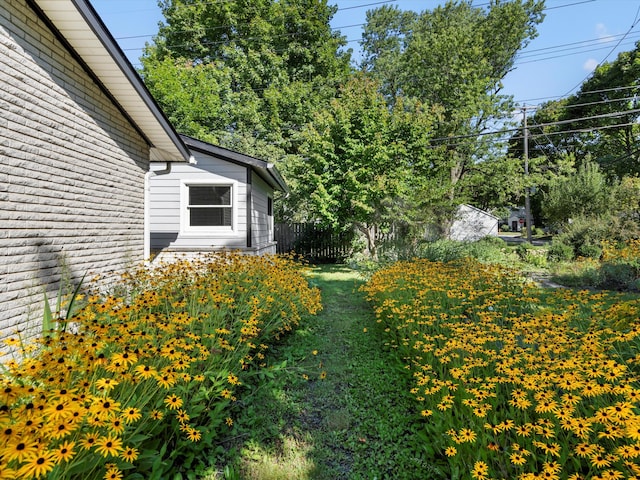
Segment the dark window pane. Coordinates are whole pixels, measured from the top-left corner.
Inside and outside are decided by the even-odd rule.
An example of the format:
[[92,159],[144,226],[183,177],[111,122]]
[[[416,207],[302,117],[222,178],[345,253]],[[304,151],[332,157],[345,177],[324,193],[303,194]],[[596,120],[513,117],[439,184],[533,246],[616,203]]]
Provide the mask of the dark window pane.
[[190,226],[232,226],[232,208],[190,208]]
[[231,205],[231,186],[189,186],[189,205]]

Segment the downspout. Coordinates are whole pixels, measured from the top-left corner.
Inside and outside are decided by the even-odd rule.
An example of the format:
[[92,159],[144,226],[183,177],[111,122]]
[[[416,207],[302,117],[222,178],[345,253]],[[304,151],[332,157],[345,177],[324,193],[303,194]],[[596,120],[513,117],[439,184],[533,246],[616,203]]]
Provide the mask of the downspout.
[[[166,161],[166,168],[161,170],[150,170],[145,173],[144,178],[144,249],[143,253],[145,262],[147,265],[150,261],[151,252],[150,247],[150,177],[155,176],[166,175],[171,173],[173,161]],[[195,159],[192,155],[189,159],[189,164],[197,164]]]
[[252,248],[252,184],[252,171],[251,167],[247,167],[246,172],[246,219],[246,246],[248,249]]

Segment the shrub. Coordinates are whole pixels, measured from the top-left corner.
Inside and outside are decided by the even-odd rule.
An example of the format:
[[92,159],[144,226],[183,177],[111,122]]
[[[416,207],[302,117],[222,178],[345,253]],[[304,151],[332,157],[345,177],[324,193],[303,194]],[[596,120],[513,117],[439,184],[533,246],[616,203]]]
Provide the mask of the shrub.
[[548,260],[556,262],[566,262],[572,260],[574,257],[574,253],[573,248],[571,245],[564,243],[555,237],[548,249],[547,256]]
[[611,242],[603,242],[602,247],[603,251],[601,267],[601,281],[600,285],[604,288],[623,290],[640,290],[640,240],[630,240],[620,245],[616,246]]
[[586,258],[591,258],[596,260],[600,258],[602,254],[602,248],[598,245],[590,243],[586,243],[579,246],[577,252],[578,256]]
[[520,243],[516,246],[515,250],[518,256],[522,261],[526,261],[529,255],[530,255],[530,251],[534,248],[532,244],[528,242],[525,241]]
[[424,242],[419,249],[419,257],[433,261],[437,261],[446,262],[461,258],[468,256],[467,244],[459,241],[442,239],[431,242]]
[[545,230],[539,227],[534,227],[532,230],[532,235],[537,237],[541,237],[545,235]]

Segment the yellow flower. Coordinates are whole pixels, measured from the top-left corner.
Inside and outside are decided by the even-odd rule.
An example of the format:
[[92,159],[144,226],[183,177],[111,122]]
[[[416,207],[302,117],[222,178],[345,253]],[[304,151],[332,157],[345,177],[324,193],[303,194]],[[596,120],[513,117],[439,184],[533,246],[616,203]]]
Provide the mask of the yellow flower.
[[122,472],[115,466],[110,466],[107,470],[104,476],[104,480],[120,480],[124,477],[123,476]]
[[54,457],[54,453],[46,450],[39,450],[39,451],[26,457],[24,465],[18,470],[18,478],[37,478],[45,475],[55,468],[56,462]]
[[122,414],[124,421],[128,424],[132,423],[140,419],[142,415],[141,414],[140,409],[139,409],[135,407],[130,407],[125,410]]
[[150,413],[150,417],[155,420],[162,420],[164,416],[164,414],[162,411],[154,410]]
[[468,442],[473,443],[476,439],[477,435],[475,431],[466,428],[462,428],[458,434],[458,438],[459,438],[461,443]]
[[76,442],[71,442],[67,441],[62,444],[53,452],[56,463],[59,463],[63,461],[69,461],[75,454],[74,447]]
[[228,426],[231,427],[233,424],[233,419],[229,417],[227,417],[225,421]]
[[522,453],[518,452],[512,452],[510,455],[510,460],[512,464],[517,465],[522,465],[526,463],[526,458]]
[[187,431],[187,436],[190,441],[195,442],[199,441],[201,438],[201,432],[197,429],[189,427]]
[[112,456],[118,456],[118,454],[122,449],[122,440],[118,437],[109,435],[107,436],[98,438],[95,443],[96,451],[105,457]]
[[107,392],[111,391],[116,386],[120,383],[119,382],[111,378],[101,378],[96,381],[95,384],[98,389]]
[[145,365],[137,365],[134,370],[136,375],[143,379],[146,379],[154,377],[157,373],[156,369],[153,367]]
[[139,455],[139,453],[138,449],[130,447],[126,447],[128,448],[124,448],[119,457],[123,460],[131,463],[137,459]]
[[449,457],[452,457],[456,455],[457,454],[457,450],[456,447],[452,446],[450,446],[445,449],[445,455]]
[[84,437],[81,443],[81,446],[86,450],[88,450],[93,447],[96,443],[98,438],[97,434],[93,433],[89,433],[84,435]]
[[172,410],[176,410],[180,408],[183,404],[183,400],[178,396],[174,394],[171,394],[165,398],[164,402],[168,407],[168,408]]
[[474,463],[474,467],[471,473],[472,477],[478,480],[484,480],[488,477],[489,467],[484,461],[478,461]]

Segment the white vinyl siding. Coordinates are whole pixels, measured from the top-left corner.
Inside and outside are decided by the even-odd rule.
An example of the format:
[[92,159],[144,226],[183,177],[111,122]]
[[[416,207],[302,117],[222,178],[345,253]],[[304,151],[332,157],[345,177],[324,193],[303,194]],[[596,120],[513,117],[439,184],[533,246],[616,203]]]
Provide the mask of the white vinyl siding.
[[253,174],[252,207],[252,242],[255,247],[262,248],[273,243],[274,237],[273,215],[269,215],[269,202],[272,202],[273,190],[257,175]]
[[[246,209],[246,168],[226,161],[196,152],[194,152],[197,164],[179,163],[172,166],[171,173],[156,175],[152,174],[149,183],[151,250],[157,253],[162,250],[185,251],[201,250],[206,251],[223,248],[232,250],[246,248],[247,224]],[[188,228],[186,224],[188,199],[186,192],[186,185],[232,185],[233,223],[231,227],[218,227],[209,230]],[[165,169],[165,164],[152,164],[152,171]]]

